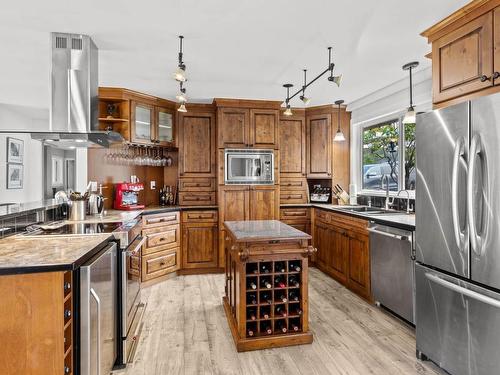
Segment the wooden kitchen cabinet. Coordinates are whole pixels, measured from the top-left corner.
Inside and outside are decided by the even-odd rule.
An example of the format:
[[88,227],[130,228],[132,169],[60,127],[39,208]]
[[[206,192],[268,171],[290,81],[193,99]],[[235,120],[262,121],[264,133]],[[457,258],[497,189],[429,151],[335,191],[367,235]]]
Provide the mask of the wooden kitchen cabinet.
[[155,133],[154,124],[154,106],[147,104],[135,101],[131,101],[131,134],[130,139],[132,143],[141,144],[149,144],[154,143],[154,137]]
[[244,148],[248,147],[273,149],[278,148],[278,127],[279,111],[274,109],[235,108],[233,107],[220,107],[217,112],[218,132],[218,148]]
[[488,1],[475,1],[471,2],[420,34],[425,37],[432,46],[432,65],[433,101],[436,107],[442,107],[483,95],[488,95],[500,91],[500,11],[499,2],[495,0]]
[[215,153],[215,115],[211,113],[188,112],[179,114],[179,173],[181,177],[215,177],[216,154]]
[[221,203],[219,212],[221,224],[225,221],[265,220],[279,220],[279,187],[274,185],[270,186],[225,186],[220,188],[220,201]]
[[332,144],[333,140],[332,135],[331,114],[320,114],[308,116],[306,118],[307,130],[307,158],[306,171],[308,178],[331,178],[332,174]]
[[314,236],[314,246],[318,249],[315,260],[317,267],[366,300],[371,301],[370,264],[369,239],[366,220],[355,218],[340,214],[331,212],[325,210],[315,209]]
[[217,113],[218,131],[218,148],[244,148],[249,146],[250,113],[248,109],[242,108],[233,108],[219,108]]
[[183,223],[182,260],[182,265],[183,269],[194,269],[213,268],[217,267],[218,259],[218,226],[216,222],[188,222]]
[[222,230],[224,221],[242,221],[250,219],[250,207],[249,186],[229,186],[220,187],[219,212],[219,216]]
[[306,176],[306,134],[305,115],[295,115],[288,117],[281,117],[279,124],[280,154],[280,170],[281,178],[302,178]]
[[156,144],[160,146],[167,147],[175,147],[175,139],[174,116],[175,110],[169,108],[161,107],[156,106],[155,109],[154,134],[154,139]]
[[279,111],[272,109],[250,109],[249,147],[271,149],[279,149],[279,135],[278,131],[279,115]]
[[0,331],[5,345],[0,353],[1,373],[5,375],[32,374],[48,375],[59,374],[74,374],[73,361],[74,340],[73,335],[74,326],[73,321],[74,314],[72,288],[72,272],[43,272],[0,276],[0,292],[2,299],[0,306]]
[[279,186],[251,186],[249,190],[250,216],[250,220],[279,220],[279,207],[280,203],[279,192]]

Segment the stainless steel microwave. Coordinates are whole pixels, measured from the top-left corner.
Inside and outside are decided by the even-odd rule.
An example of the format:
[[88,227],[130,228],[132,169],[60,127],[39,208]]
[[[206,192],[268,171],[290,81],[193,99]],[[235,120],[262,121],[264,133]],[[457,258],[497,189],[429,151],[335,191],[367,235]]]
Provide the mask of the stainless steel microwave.
[[274,154],[273,150],[261,149],[225,149],[225,184],[239,184],[270,185],[274,184]]

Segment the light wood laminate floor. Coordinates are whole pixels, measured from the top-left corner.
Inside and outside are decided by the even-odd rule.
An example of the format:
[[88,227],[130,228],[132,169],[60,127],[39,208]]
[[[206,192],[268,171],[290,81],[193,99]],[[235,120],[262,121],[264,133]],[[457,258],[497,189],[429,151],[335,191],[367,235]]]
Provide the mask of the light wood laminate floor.
[[222,305],[224,285],[224,275],[214,275],[179,276],[143,290],[143,298],[148,304],[144,319],[144,327],[135,358],[135,362],[121,375],[231,374],[257,375],[284,374],[290,375],[299,374],[382,374],[443,374],[429,362],[420,362],[415,357],[415,338],[413,330],[386,313],[368,304],[323,273],[313,268],[310,273],[310,328],[314,336],[314,344],[241,353],[236,352]]

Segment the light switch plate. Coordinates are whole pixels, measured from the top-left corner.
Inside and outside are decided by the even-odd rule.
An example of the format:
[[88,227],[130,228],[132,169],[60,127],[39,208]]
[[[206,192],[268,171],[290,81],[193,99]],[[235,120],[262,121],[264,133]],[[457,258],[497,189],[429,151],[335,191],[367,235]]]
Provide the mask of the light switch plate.
[[156,188],[156,181],[150,181],[150,188],[151,190],[155,190]]

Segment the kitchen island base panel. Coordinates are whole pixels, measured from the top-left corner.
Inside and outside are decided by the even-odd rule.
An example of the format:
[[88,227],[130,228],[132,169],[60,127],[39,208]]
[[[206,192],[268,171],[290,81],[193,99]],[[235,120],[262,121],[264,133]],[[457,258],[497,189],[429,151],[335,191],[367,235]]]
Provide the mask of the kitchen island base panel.
[[237,323],[231,311],[231,308],[228,301],[228,299],[225,295],[223,298],[223,303],[224,309],[237,351],[240,352],[258,350],[266,348],[274,348],[298,345],[309,344],[313,343],[313,335],[309,332],[302,332],[290,334],[273,335],[251,338],[240,338],[239,336]]

